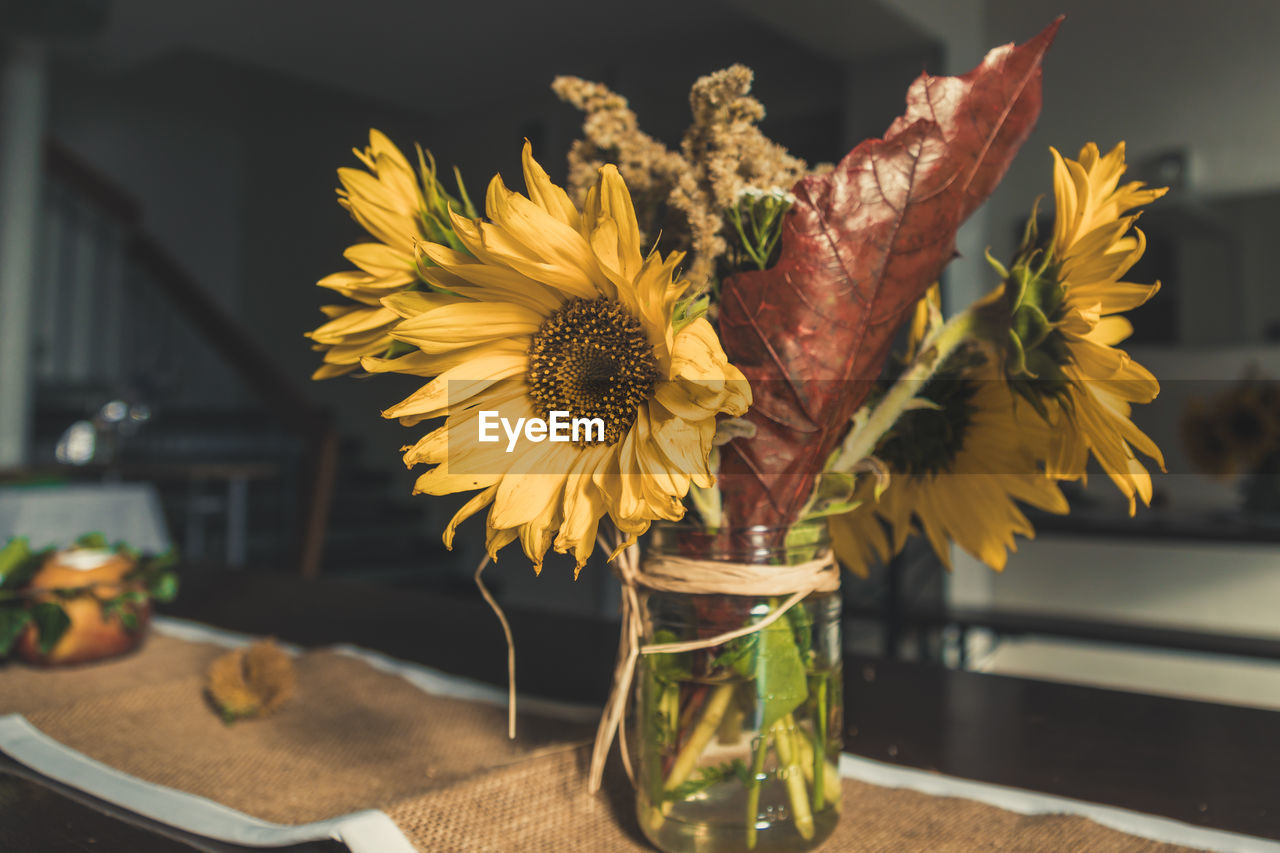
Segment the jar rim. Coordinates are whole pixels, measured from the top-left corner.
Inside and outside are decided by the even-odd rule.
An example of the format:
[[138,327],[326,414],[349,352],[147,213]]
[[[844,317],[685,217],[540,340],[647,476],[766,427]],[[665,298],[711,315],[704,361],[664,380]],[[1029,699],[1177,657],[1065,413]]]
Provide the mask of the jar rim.
[[[762,525],[714,528],[682,519],[677,522],[654,522],[648,544],[654,552],[754,564],[795,564],[818,558],[830,550],[830,534],[824,519],[812,519],[789,527]],[[793,536],[798,529],[802,536]]]
[[711,530],[719,531],[723,530],[735,533],[757,533],[761,534],[784,533],[799,527],[803,528],[825,526],[826,518],[816,518],[799,521],[794,524],[773,526],[767,525],[726,526],[710,528],[701,523],[684,518],[676,521],[664,520],[656,520],[651,524],[651,528],[659,530],[705,532]]

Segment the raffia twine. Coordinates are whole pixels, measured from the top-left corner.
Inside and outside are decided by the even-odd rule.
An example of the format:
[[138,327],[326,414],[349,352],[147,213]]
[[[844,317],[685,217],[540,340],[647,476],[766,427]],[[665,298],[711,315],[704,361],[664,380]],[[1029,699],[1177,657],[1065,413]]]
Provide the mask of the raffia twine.
[[[622,586],[620,641],[612,686],[597,729],[588,781],[589,792],[596,793],[602,785],[605,763],[615,735],[619,737],[623,764],[633,784],[636,777],[630,759],[623,719],[639,655],[673,653],[710,648],[759,631],[774,623],[811,593],[839,590],[841,577],[833,553],[825,551],[816,559],[792,565],[767,565],[693,559],[670,555],[658,556],[641,563],[638,545],[617,548],[611,565]],[[780,606],[759,621],[708,638],[671,643],[641,644],[644,628],[639,596],[640,587],[662,592],[787,597]],[[506,616],[483,582],[482,573],[491,561],[487,555],[478,566],[473,579],[502,624],[508,651],[508,738],[516,738],[516,674],[514,641]],[[600,545],[608,552],[607,544],[601,539]]]
[[[672,653],[710,648],[759,631],[772,624],[811,593],[836,591],[840,586],[840,572],[832,554],[826,551],[817,559],[792,565],[762,565],[662,556],[653,557],[641,564],[638,546],[632,545],[619,553],[612,564],[622,586],[622,618],[618,657],[610,693],[601,717],[592,754],[588,786],[593,794],[601,788],[605,762],[616,732],[619,738],[624,766],[634,784],[635,776],[630,760],[623,721],[636,666],[640,655]],[[756,596],[788,596],[783,603],[760,621],[707,638],[680,642],[642,644],[644,626],[639,597],[639,587],[662,592]]]

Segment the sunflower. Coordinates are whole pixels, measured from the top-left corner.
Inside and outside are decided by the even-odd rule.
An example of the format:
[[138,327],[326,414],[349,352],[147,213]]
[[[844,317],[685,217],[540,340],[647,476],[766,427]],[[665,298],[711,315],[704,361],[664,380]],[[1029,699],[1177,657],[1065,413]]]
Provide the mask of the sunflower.
[[[367,169],[339,168],[339,203],[378,241],[355,244],[347,249],[343,256],[359,269],[331,274],[317,283],[355,301],[340,305],[328,305],[320,308],[330,321],[306,335],[314,341],[313,349],[324,352],[324,362],[311,378],[324,379],[349,373],[360,366],[361,357],[386,355],[391,345],[390,330],[400,317],[380,303],[384,296],[419,285],[417,246],[422,240],[450,240],[452,236],[446,217],[449,206],[461,204],[438,186],[434,161],[419,148],[419,172],[384,134],[370,129],[370,145],[353,151]],[[464,207],[474,213],[459,180]]]
[[1064,383],[1054,403],[1055,440],[1045,468],[1050,477],[1067,480],[1084,479],[1090,453],[1129,501],[1131,515],[1136,511],[1136,496],[1149,505],[1152,493],[1151,477],[1134,451],[1140,452],[1164,468],[1162,452],[1130,419],[1131,405],[1151,402],[1160,390],[1154,375],[1114,346],[1130,336],[1134,327],[1119,314],[1142,305],[1159,290],[1160,284],[1144,285],[1121,280],[1146,249],[1144,233],[1132,227],[1138,216],[1127,212],[1163,196],[1165,188],[1146,188],[1138,181],[1119,186],[1125,165],[1123,142],[1102,157],[1093,142],[1082,148],[1079,161],[1066,160],[1053,148],[1056,216],[1047,272],[1061,287],[1061,303],[1054,329],[1067,356],[1061,366]]
[[951,567],[949,545],[952,541],[995,570],[1002,570],[1010,550],[1016,550],[1015,535],[1032,538],[1035,530],[1017,505],[1019,501],[1055,513],[1067,513],[1068,506],[1056,483],[1044,475],[1041,463],[1053,437],[1049,424],[1029,406],[1019,403],[992,360],[983,356],[957,373],[944,368],[921,392],[935,407],[908,409],[875,452],[891,471],[889,485],[876,501],[870,477],[860,483],[854,498],[862,501],[854,511],[828,520],[836,555],[850,570],[865,577],[870,562],[883,561],[902,550],[910,533],[921,531],[945,566]]
[[[367,356],[362,363],[369,372],[395,371],[436,377],[383,415],[409,426],[444,415],[445,423],[405,450],[405,464],[434,466],[417,480],[414,492],[438,495],[480,489],[452,519],[443,536],[450,546],[458,523],[489,506],[486,546],[490,556],[517,538],[538,571],[547,548],[574,555],[580,570],[593,548],[599,521],[606,513],[621,532],[634,539],[655,519],[679,520],[690,484],[713,485],[707,466],[718,414],[740,416],[751,400],[744,376],[729,363],[707,319],[684,316],[676,307],[691,284],[674,276],[681,254],[643,253],[631,198],[615,166],[604,166],[580,211],[534,159],[527,142],[522,155],[527,197],[508,190],[497,175],[487,188],[485,221],[454,214],[451,222],[463,251],[437,243],[421,243],[423,277],[440,292],[404,292],[385,297],[382,304],[400,318],[390,336],[417,349],[394,360]],[[510,453],[507,440],[487,444],[478,440],[487,411],[509,422],[548,417],[559,410],[575,418],[599,418],[604,429],[570,442],[535,442]]]
[[1277,417],[1276,386],[1264,380],[1250,377],[1208,402],[1198,399],[1189,400],[1180,424],[1184,448],[1192,462],[1202,472],[1227,481],[1240,473],[1256,472],[1276,450],[1280,439],[1280,421]]
[[1220,397],[1217,403],[1218,431],[1244,471],[1254,471],[1275,449],[1280,433],[1280,423],[1277,423],[1273,397],[1274,391],[1269,384],[1255,380],[1244,382]]

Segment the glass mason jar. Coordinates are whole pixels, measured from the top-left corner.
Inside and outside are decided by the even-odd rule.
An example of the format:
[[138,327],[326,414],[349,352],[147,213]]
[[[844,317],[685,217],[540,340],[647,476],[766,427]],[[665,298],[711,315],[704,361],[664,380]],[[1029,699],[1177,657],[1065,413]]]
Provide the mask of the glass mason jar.
[[[638,821],[649,840],[667,853],[730,851],[806,851],[816,849],[834,830],[840,809],[838,760],[842,745],[840,593],[813,592],[764,629],[704,650],[640,655],[637,671],[635,742]],[[764,528],[737,529],[715,536],[690,525],[655,525],[644,559],[670,556],[737,563],[792,565],[819,558],[829,547],[824,521],[787,530]],[[640,588],[644,644],[706,639],[758,622],[782,605],[787,597],[662,592]]]

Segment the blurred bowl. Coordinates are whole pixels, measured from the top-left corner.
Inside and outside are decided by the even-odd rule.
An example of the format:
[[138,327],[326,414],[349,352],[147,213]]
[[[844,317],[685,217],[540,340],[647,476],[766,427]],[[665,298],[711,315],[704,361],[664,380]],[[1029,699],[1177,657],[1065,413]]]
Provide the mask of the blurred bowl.
[[[20,658],[35,665],[54,666],[86,663],[122,655],[137,648],[144,639],[150,622],[151,608],[150,601],[124,603],[121,609],[133,614],[136,624],[130,630],[117,612],[104,617],[102,603],[132,589],[141,590],[141,585],[125,581],[125,577],[137,564],[126,555],[104,549],[73,548],[56,552],[47,558],[30,582],[28,589],[48,593],[37,596],[33,601],[59,601],[69,617],[70,624],[66,632],[47,654],[41,653],[35,624],[28,624],[14,648]],[[94,585],[93,589],[69,599],[61,600],[51,591],[79,588]]]

